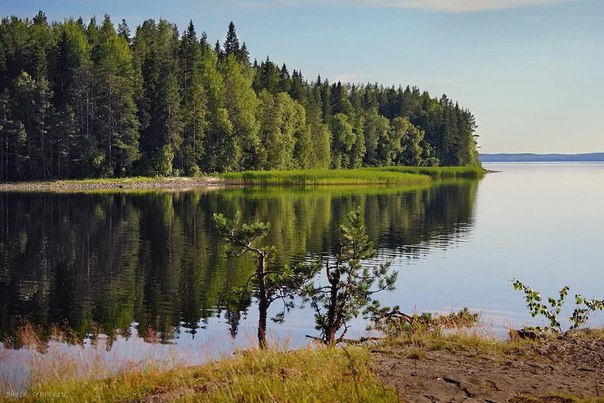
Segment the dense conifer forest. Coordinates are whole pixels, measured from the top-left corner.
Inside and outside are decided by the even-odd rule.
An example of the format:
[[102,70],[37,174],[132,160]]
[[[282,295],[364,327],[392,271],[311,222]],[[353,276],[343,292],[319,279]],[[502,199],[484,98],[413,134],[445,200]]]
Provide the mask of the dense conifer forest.
[[198,35],[192,21],[181,35],[175,25],[165,20],[147,20],[132,32],[124,19],[116,26],[107,15],[102,21],[74,19],[50,23],[42,11],[32,19],[3,18],[0,27],[0,180],[22,180],[99,177],[197,175],[201,173],[249,170],[345,168],[393,165],[477,165],[475,119],[471,112],[446,97],[434,98],[414,87],[386,87],[376,84],[360,85],[329,81],[320,77],[308,81],[300,71],[266,60],[251,62],[246,44],[239,41],[234,23],[230,23],[224,43],[210,44],[205,33]]

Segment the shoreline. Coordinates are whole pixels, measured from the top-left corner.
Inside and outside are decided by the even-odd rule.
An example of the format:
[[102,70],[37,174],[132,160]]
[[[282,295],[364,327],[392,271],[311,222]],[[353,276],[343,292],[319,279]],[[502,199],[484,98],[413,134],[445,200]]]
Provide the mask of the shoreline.
[[604,381],[600,376],[604,368],[604,361],[599,358],[604,347],[604,329],[586,328],[535,340],[515,339],[501,340],[480,332],[463,332],[445,335],[439,332],[415,333],[366,345],[329,348],[313,345],[291,350],[281,347],[262,350],[255,348],[238,351],[232,357],[195,366],[163,370],[151,368],[147,370],[127,372],[103,379],[50,379],[34,385],[26,392],[16,397],[20,401],[37,401],[39,396],[56,396],[68,401],[122,401],[165,402],[177,400],[206,401],[385,401],[463,401],[469,398],[484,401],[539,402],[604,402]]
[[406,185],[412,186],[420,184],[425,185],[444,179],[478,179],[491,171],[484,169],[480,172],[474,167],[381,167],[344,170],[270,171],[249,171],[194,177],[140,177],[93,179],[78,179],[14,182],[0,182],[0,192],[20,192],[34,191],[45,192],[68,191],[109,190],[119,191],[126,190],[186,190],[198,188],[212,188],[224,186],[321,186]]
[[156,189],[160,190],[181,189],[215,187],[226,185],[225,181],[215,177],[183,178],[179,177],[172,178],[168,177],[164,178],[155,178],[135,177],[133,178],[95,179],[67,180],[20,182],[0,182],[0,192],[16,192],[39,191],[43,192],[66,191],[109,190],[121,191],[124,190],[151,190]]

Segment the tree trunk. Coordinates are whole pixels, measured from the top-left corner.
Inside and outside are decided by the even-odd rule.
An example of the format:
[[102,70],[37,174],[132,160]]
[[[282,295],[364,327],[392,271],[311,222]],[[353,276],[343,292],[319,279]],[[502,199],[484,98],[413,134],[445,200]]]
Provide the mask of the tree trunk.
[[267,320],[267,312],[269,303],[268,300],[268,295],[265,282],[266,256],[266,253],[263,252],[259,254],[258,259],[257,275],[259,291],[259,311],[258,334],[258,339],[260,348],[263,349],[267,348],[266,334]]
[[325,336],[325,340],[326,344],[332,346],[336,344],[337,320],[337,302],[338,290],[339,274],[336,270],[332,275],[330,279],[330,302],[328,312],[327,324],[324,330]]

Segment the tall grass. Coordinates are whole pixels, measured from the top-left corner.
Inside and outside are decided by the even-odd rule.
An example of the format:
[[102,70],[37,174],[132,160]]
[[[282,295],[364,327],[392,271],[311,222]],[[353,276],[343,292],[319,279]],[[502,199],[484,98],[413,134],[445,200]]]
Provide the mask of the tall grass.
[[367,349],[350,347],[344,348],[309,347],[294,351],[270,350],[266,351],[254,350],[238,353],[232,358],[200,366],[169,371],[149,369],[142,372],[131,372],[103,380],[49,382],[30,389],[22,401],[35,401],[37,396],[57,396],[62,401],[79,401],[94,402],[139,400],[157,395],[165,401],[184,400],[229,402],[234,401],[352,401],[390,402],[399,400],[394,391],[381,385],[369,369],[369,353]]
[[236,183],[258,185],[285,185],[294,186],[317,185],[349,185],[372,184],[394,184],[415,186],[420,185],[426,185],[430,183],[430,179],[425,175],[401,172],[360,168],[361,169],[339,170],[303,170],[281,171],[252,171],[225,173],[219,175],[219,177],[229,183]]
[[366,168],[372,170],[405,173],[427,175],[435,179],[458,179],[462,178],[467,179],[479,179],[483,177],[486,171],[482,167],[462,166],[447,166],[425,167],[392,166],[388,167],[384,167]]

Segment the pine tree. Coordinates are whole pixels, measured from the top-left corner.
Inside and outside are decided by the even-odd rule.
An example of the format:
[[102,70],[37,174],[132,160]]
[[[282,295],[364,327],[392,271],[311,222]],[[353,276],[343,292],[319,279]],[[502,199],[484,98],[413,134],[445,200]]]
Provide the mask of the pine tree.
[[302,104],[306,104],[307,99],[306,88],[308,84],[304,82],[304,79],[300,71],[293,70],[291,80],[291,85],[289,91],[289,95],[295,100]]
[[250,63],[249,56],[249,52],[247,46],[245,42],[244,41],[239,51],[236,55],[237,60],[241,63],[245,65],[249,65]]
[[97,163],[99,174],[103,176],[123,176],[130,173],[130,169],[139,156],[138,139],[139,141],[138,122],[136,115],[136,106],[134,101],[133,70],[132,54],[125,38],[118,36],[108,16],[106,16],[101,29],[101,37],[98,48],[95,49],[95,102],[97,110],[95,117],[95,124],[97,141],[102,157]]
[[354,114],[354,111],[349,99],[348,92],[347,88],[339,81],[337,83],[331,86],[331,113],[335,114],[341,113],[346,115],[352,118]]
[[92,174],[88,166],[89,159],[84,150],[90,150],[89,145],[82,143],[92,114],[86,111],[91,111],[92,97],[85,89],[91,84],[90,57],[90,48],[84,27],[73,20],[68,20],[62,26],[58,27],[60,38],[49,62],[53,94],[52,102],[54,107],[54,122],[51,135],[55,156],[53,164],[55,168],[55,177],[62,178],[69,178],[75,173],[88,176]]
[[278,90],[280,92],[289,93],[289,92],[291,88],[291,78],[288,70],[285,64],[286,63],[284,63],[281,68],[280,73],[280,77],[279,81]]
[[131,32],[129,27],[125,19],[122,19],[119,25],[118,26],[118,36],[122,37],[130,46],[131,43]]
[[142,28],[138,30],[135,40],[135,49],[140,46],[139,52],[141,59],[143,82],[145,93],[139,108],[143,109],[141,123],[144,128],[141,132],[141,142],[147,166],[143,169],[149,174],[170,175],[174,173],[179,173],[182,168],[178,159],[174,161],[174,156],[179,155],[182,142],[182,125],[180,109],[180,101],[179,84],[180,68],[178,60],[179,41],[177,35],[176,27],[165,20],[160,20],[157,25],[152,19],[144,23]]
[[181,160],[180,164],[187,175],[194,175],[200,172],[199,165],[202,161],[204,136],[207,126],[207,101],[202,79],[202,49],[198,41],[192,20],[190,21],[187,31],[183,34],[180,45],[181,83],[183,123],[183,143],[179,157]]
[[271,93],[275,94],[279,92],[279,86],[281,78],[281,74],[278,68],[267,56],[266,60],[260,64],[259,70],[259,84],[255,91],[259,92],[263,89],[265,89]]
[[331,96],[331,89],[328,80],[326,80],[322,83],[319,75],[316,85],[320,87],[320,91],[322,110],[322,118],[325,123],[329,124],[332,116],[332,110],[331,103],[332,105]]
[[311,89],[309,89],[308,103],[306,107],[306,111],[307,125],[309,129],[312,146],[310,157],[310,167],[317,169],[328,169],[331,163],[331,134],[327,125],[323,123],[322,112],[321,92],[320,77],[317,82],[313,84]]
[[36,179],[47,179],[51,177],[49,153],[50,139],[48,135],[48,127],[47,116],[51,105],[50,100],[52,93],[47,80],[43,76],[38,82],[28,74],[24,72],[14,81],[15,106],[13,113],[13,120],[17,123],[19,142],[25,135],[26,141],[25,157],[26,163],[23,167],[25,177]]

